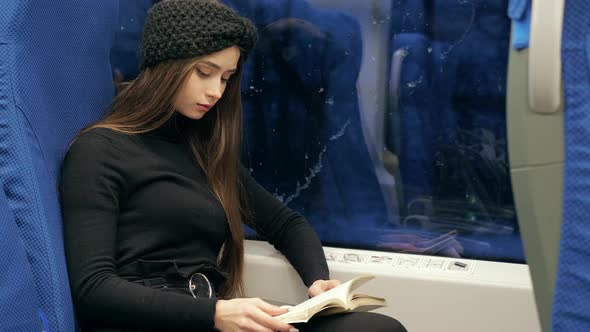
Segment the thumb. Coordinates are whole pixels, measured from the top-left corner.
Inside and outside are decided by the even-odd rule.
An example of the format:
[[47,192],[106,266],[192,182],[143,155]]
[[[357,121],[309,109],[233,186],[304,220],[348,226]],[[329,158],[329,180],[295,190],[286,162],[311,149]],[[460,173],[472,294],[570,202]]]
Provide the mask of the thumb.
[[334,280],[334,279],[326,282],[325,289],[323,290],[328,290],[336,287],[340,285],[342,283],[338,280]]
[[320,294],[340,285],[342,283],[338,280],[331,279],[333,280],[318,280],[309,288],[308,293],[309,297],[314,297]]

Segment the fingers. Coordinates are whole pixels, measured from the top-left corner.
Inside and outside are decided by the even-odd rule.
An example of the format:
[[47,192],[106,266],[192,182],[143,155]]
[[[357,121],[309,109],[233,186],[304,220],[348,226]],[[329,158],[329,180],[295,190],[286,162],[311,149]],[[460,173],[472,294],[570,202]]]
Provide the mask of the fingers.
[[342,283],[338,280],[326,280],[328,281],[323,281],[321,284],[322,290],[326,291],[331,289],[340,285]]
[[254,304],[264,312],[272,316],[275,316],[288,312],[288,308],[283,308],[276,306],[270,304],[264,301],[259,298],[253,298],[252,300]]
[[329,280],[324,283],[324,285],[323,290],[326,291],[336,287],[340,285],[342,283],[338,280]]
[[314,283],[310,288],[309,287],[308,294],[311,298],[312,297],[316,296],[324,292],[324,288],[323,286],[325,281],[323,280],[319,280],[315,282]]
[[288,332],[295,329],[290,325],[282,322],[278,319],[271,316],[268,312],[275,313],[284,313],[289,309],[276,307],[256,298],[244,298],[246,299],[220,300],[216,303],[215,323],[215,328],[222,331],[237,331],[260,332],[271,332],[275,331]]
[[312,297],[316,296],[337,286],[341,284],[342,283],[338,280],[316,280],[309,289],[307,294],[311,297]]
[[252,319],[258,324],[266,328],[269,328],[273,330],[287,332],[293,328],[291,325],[282,322],[277,319],[270,316],[259,308],[255,308],[250,314]]
[[273,332],[277,331],[270,328],[268,328],[253,321],[248,324],[248,325],[243,327],[244,332],[245,331],[254,332]]
[[309,288],[308,293],[309,297],[313,297],[317,295],[318,295],[323,292],[323,291],[320,285],[318,284],[314,284]]

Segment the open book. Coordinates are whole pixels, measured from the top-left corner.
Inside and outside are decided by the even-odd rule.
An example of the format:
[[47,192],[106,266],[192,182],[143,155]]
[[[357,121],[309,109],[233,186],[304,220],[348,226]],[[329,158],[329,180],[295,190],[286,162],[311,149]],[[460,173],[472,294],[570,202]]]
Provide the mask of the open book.
[[310,299],[290,308],[288,312],[275,317],[285,323],[305,323],[314,316],[321,316],[352,311],[367,311],[386,306],[386,300],[382,298],[361,294],[354,294],[351,292],[375,277],[371,275],[362,275]]

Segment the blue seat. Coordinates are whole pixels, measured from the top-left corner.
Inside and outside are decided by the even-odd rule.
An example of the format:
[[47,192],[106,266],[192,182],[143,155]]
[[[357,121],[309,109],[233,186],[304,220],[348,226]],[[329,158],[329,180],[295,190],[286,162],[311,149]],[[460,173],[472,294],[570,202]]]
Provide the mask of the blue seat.
[[588,223],[590,219],[590,183],[589,178],[590,160],[587,155],[590,144],[590,82],[588,76],[590,69],[590,61],[588,57],[588,26],[590,26],[590,2],[582,0],[567,0],[565,5],[562,40],[562,57],[565,104],[564,120],[565,128],[565,157],[563,199],[563,214],[557,277],[554,294],[552,322],[552,332],[575,331],[590,331],[590,307],[587,303],[590,296],[590,267],[587,262],[590,252],[590,233]]
[[[48,2],[29,0],[10,1],[3,1],[0,13],[0,144],[0,180],[8,209],[2,209],[1,234],[7,234],[1,241],[15,240],[11,249],[14,256],[3,257],[14,272],[20,271],[17,277],[4,268],[0,286],[0,300],[19,304],[22,315],[22,331],[40,331],[42,327],[37,311],[42,313],[46,331],[57,332],[75,331],[75,321],[68,281],[62,237],[62,227],[58,196],[58,185],[61,162],[69,142],[82,127],[101,116],[113,96],[113,89],[109,58],[109,53],[117,20],[118,0],[65,2]],[[0,329],[8,331],[19,324],[10,311],[1,310]],[[31,324],[31,305],[35,305],[36,329]]]
[[[4,191],[0,191],[0,264],[3,270],[0,274],[0,330],[9,332],[32,331],[41,331],[41,327],[46,327],[42,319],[42,313],[39,309],[38,295],[36,290],[31,271],[31,266],[28,260],[21,234],[15,221],[14,215],[9,207]],[[0,109],[4,109],[3,104]]]

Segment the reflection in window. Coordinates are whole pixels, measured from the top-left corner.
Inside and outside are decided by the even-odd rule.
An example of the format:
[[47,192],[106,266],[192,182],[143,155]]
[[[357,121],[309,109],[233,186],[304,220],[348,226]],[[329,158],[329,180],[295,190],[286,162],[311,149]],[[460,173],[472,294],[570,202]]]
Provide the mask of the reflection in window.
[[[326,245],[367,248],[414,253],[520,262],[524,261],[512,196],[506,146],[505,104],[509,29],[505,0],[480,1],[378,0],[373,1],[337,0],[225,0],[223,2],[251,19],[259,28],[259,43],[247,59],[242,83],[245,129],[243,163],[260,183],[278,198],[308,218]],[[157,0],[121,1],[121,28],[111,58],[118,81],[130,80],[137,74],[138,46],[147,9]]]
[[[506,1],[392,1],[389,92],[390,104],[385,119],[385,151],[394,155],[400,163],[387,168],[399,173],[400,227],[406,230],[412,229],[441,234],[433,250],[439,245],[442,254],[516,261],[524,261],[514,208],[507,155],[505,113],[506,78],[509,36],[509,22],[505,16]],[[444,237],[456,231],[455,243]],[[447,241],[449,246],[443,246],[442,241]]]

